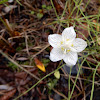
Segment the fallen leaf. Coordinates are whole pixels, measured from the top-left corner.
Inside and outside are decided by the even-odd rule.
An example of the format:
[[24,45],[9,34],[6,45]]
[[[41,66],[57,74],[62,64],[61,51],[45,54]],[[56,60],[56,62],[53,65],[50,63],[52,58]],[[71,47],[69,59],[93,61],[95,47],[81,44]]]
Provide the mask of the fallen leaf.
[[41,71],[46,72],[45,68],[43,63],[36,58],[34,58],[35,63],[36,65]]
[[87,29],[88,25],[85,23],[81,24],[83,25],[78,25],[76,28],[77,32],[77,36],[78,38],[82,38],[82,39],[86,40],[86,37],[87,39],[89,35],[88,28]]
[[6,84],[4,85],[0,85],[0,90],[7,90],[8,91],[13,89],[14,88]]
[[28,58],[24,57],[20,57],[18,58],[17,59],[17,60],[22,61],[28,60]]
[[3,9],[5,12],[6,13],[7,13],[18,6],[14,5],[10,5],[8,6]]
[[[89,3],[92,4],[99,4],[100,2],[100,0],[90,0]],[[82,0],[86,3],[87,3],[87,0]]]
[[2,9],[2,12],[0,12],[0,16],[3,16],[10,12],[12,10],[18,7],[15,5],[10,5],[5,7]]
[[57,12],[61,12],[64,8],[64,7],[63,3],[59,0],[53,0],[54,5],[57,11]]
[[13,97],[16,92],[16,89],[14,89],[4,94],[0,99],[1,100],[8,100],[12,97]]
[[4,19],[5,23],[5,25],[8,31],[9,31],[9,35],[13,37],[14,36],[19,36],[20,34],[20,32],[16,31],[13,30],[13,26],[9,23],[8,19]]

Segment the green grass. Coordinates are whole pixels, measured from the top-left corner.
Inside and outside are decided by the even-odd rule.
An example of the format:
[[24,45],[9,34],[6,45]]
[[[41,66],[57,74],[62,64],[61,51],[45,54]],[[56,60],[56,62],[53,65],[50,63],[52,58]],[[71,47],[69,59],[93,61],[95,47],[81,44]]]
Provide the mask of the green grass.
[[[92,70],[92,75],[91,73],[87,79],[87,83],[89,79],[90,80],[91,80],[90,77],[92,77],[92,86],[90,100],[93,100],[93,95],[95,83],[95,78],[96,74],[100,79],[100,75],[97,72],[98,67],[100,66],[100,62],[96,60],[95,54],[100,54],[100,47],[97,41],[98,37],[98,36],[100,33],[100,31],[97,31],[96,25],[100,27],[99,21],[100,15],[100,14],[92,15],[84,14],[83,10],[80,7],[82,3],[83,0],[73,0],[73,2],[69,1],[71,0],[66,0],[65,7],[62,13],[63,14],[58,14],[55,7],[53,3],[53,0],[49,0],[51,1],[51,5],[50,7],[52,6],[54,10],[56,18],[57,19],[50,23],[47,24],[49,25],[53,25],[56,29],[55,24],[61,25],[60,26],[65,28],[70,26],[70,24],[74,26],[75,28],[78,27],[81,29],[87,30],[87,31],[89,34],[89,39],[83,35],[83,33],[77,30],[75,31],[79,33],[84,37],[88,44],[88,46],[84,51],[83,56],[79,58],[83,58],[83,62],[82,60],[81,64],[78,64],[79,69],[75,79],[74,84],[71,84],[71,69],[70,72],[68,80],[68,90],[69,88],[68,96],[68,100],[70,100],[71,99],[76,86],[77,82],[82,66],[85,61],[90,69],[92,68],[91,66],[92,64],[95,68],[95,70]],[[64,66],[62,65],[61,67],[61,63],[60,63],[56,70],[53,71],[42,78],[35,84],[30,88],[22,94],[20,95],[16,98],[13,100],[16,100],[22,96],[26,93],[30,91],[31,89],[35,87],[43,80],[48,77],[56,71],[62,68]],[[93,58],[97,63],[98,64],[94,64],[90,62],[86,59],[88,56],[92,56]],[[69,11],[69,14],[68,18],[64,19],[62,18],[66,17],[66,11]],[[88,0],[87,4],[86,4],[84,8],[85,10],[88,5],[90,1],[91,0]],[[2,4],[6,2],[7,1],[9,0],[4,0],[1,2],[0,0],[0,5],[2,2]],[[84,29],[84,27],[81,27],[84,26],[84,22],[87,26],[87,29]],[[50,60],[44,60],[45,64],[46,63]],[[94,24],[93,20],[97,20],[96,24],[95,22]],[[76,11],[76,14],[73,18],[73,15]],[[19,1],[17,0],[16,1],[21,5]],[[75,3],[75,5],[73,8],[73,3]],[[84,55],[84,53],[87,53],[87,55]],[[83,25],[81,26],[80,26],[78,25]],[[70,8],[70,12],[69,10]],[[95,36],[95,40],[94,38]],[[20,49],[19,47],[18,49]],[[10,65],[12,65],[11,63]]]
[[0,3],[0,4],[4,4],[9,1],[7,0],[1,0]]

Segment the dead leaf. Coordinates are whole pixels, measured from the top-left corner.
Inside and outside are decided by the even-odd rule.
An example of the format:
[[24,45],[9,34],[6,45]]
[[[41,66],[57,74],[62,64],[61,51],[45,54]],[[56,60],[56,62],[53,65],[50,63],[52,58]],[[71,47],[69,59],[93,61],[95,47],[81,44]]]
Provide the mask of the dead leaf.
[[3,16],[10,12],[10,11],[18,6],[14,5],[10,5],[8,6],[3,8],[0,14],[0,16]]
[[[26,79],[27,77],[27,72],[26,74],[23,70],[23,72],[17,72],[15,75],[16,78],[22,79]],[[34,68],[28,69],[28,71],[35,74],[36,75],[37,74],[37,70],[34,66]]]
[[6,84],[4,85],[0,85],[0,90],[7,90],[8,91],[13,89],[14,88]]
[[[22,94],[27,91],[27,89],[23,87],[19,87],[19,90],[21,93]],[[22,96],[28,96],[28,93],[26,93]]]
[[87,27],[89,26],[85,23],[82,24],[84,25],[79,25],[76,27],[77,33],[77,37],[81,38],[85,40],[87,40],[84,38],[88,38],[89,34],[88,29]]
[[18,6],[15,5],[10,5],[8,6],[3,9],[5,13],[7,13]]
[[36,58],[34,58],[35,63],[36,65],[41,71],[46,72],[45,68],[43,63]]
[[8,100],[12,97],[13,97],[16,92],[16,89],[14,89],[4,94],[0,99],[1,100]]
[[[95,15],[99,13],[100,5],[100,0],[90,0],[88,3],[88,5],[86,9],[86,12],[91,15]],[[83,0],[83,3],[86,5],[87,4],[87,0]]]
[[19,36],[21,34],[17,31],[14,31],[13,28],[9,22],[8,19],[4,19],[5,23],[5,25],[8,31],[9,31],[9,35],[13,37],[14,36]]
[[[100,0],[90,0],[89,3],[94,4],[99,4],[100,2]],[[87,0],[83,0],[83,2],[87,3]]]
[[63,3],[59,0],[53,0],[55,8],[56,8],[57,12],[59,12],[59,13],[63,11],[64,7]]
[[29,59],[24,57],[20,57],[18,58],[17,59],[17,60],[22,61],[28,60]]

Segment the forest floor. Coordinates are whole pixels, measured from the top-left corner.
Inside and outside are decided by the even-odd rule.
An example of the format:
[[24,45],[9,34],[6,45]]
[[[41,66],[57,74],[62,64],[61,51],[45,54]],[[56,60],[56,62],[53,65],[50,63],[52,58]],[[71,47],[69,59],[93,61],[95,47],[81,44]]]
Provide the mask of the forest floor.
[[[0,3],[0,100],[100,100],[100,0],[15,0],[11,2],[7,0],[1,0]],[[49,59],[50,52],[52,49],[48,42],[48,36],[51,34],[61,34],[64,29],[73,25],[75,30],[77,37],[84,39],[88,45],[86,49],[82,52],[78,54],[79,56],[77,64],[70,69],[63,61],[53,62]]]

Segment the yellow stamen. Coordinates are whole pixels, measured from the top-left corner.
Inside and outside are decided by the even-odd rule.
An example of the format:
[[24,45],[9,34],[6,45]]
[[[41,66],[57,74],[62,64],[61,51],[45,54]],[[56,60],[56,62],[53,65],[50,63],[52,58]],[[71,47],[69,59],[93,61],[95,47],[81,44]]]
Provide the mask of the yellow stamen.
[[62,41],[59,43],[63,44],[63,41]]
[[62,46],[61,50],[64,51],[64,48]]
[[72,47],[75,45],[71,44]]
[[69,48],[67,51],[68,52],[70,52]]
[[66,41],[69,41],[71,39],[66,39]]

